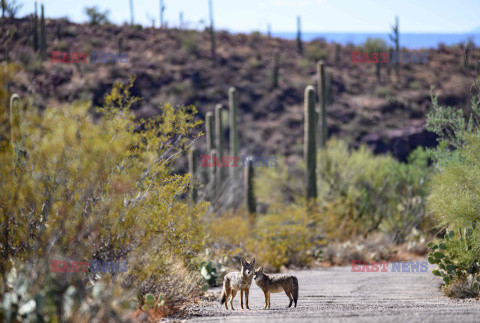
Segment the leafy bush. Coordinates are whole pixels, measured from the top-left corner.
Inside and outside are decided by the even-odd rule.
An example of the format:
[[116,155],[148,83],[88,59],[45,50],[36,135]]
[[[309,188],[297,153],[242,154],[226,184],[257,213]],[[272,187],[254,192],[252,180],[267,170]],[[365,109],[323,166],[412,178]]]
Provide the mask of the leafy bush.
[[444,278],[444,290],[447,295],[458,297],[471,297],[478,294],[478,283],[474,281],[480,272],[478,260],[480,256],[480,232],[476,225],[480,219],[478,212],[480,205],[478,200],[480,179],[480,167],[478,163],[480,155],[480,136],[478,118],[480,114],[480,97],[473,97],[470,116],[466,117],[461,109],[439,106],[437,96],[432,96],[433,110],[428,114],[427,129],[436,133],[441,137],[438,148],[432,152],[436,168],[436,173],[432,178],[430,195],[428,197],[428,208],[432,213],[439,227],[446,230],[445,236],[436,243],[428,244],[432,251],[428,260],[439,265],[439,269],[433,273]]
[[388,45],[383,39],[379,38],[374,38],[368,37],[366,41],[361,45],[364,51],[370,54],[376,52],[386,52],[388,49]]
[[282,266],[304,266],[310,263],[313,258],[312,250],[321,242],[318,238],[318,228],[304,207],[294,206],[286,207],[284,206],[272,211],[267,215],[258,217],[250,237],[247,241],[246,249],[252,255],[254,255],[258,263],[270,270],[279,271]]
[[[425,216],[424,205],[424,198],[426,194],[426,182],[429,173],[427,165],[428,157],[424,150],[420,148],[413,152],[406,164],[401,163],[388,156],[374,156],[372,152],[364,147],[354,150],[349,150],[345,142],[334,140],[327,142],[327,148],[321,151],[318,158],[319,178],[319,194],[320,200],[325,202],[326,210],[325,215],[327,230],[330,234],[348,236],[359,234],[365,235],[378,229],[387,234],[396,243],[404,242],[406,238],[414,228],[420,228]],[[339,231],[339,221],[341,230]]]
[[200,52],[199,41],[196,33],[192,31],[184,31],[180,37],[182,50],[187,54],[197,56]]
[[328,52],[323,43],[317,42],[310,42],[306,47],[306,57],[310,60],[316,62],[320,60],[324,60],[329,57],[328,56]]
[[[39,299],[49,299],[49,305],[40,310],[39,315],[49,321],[76,320],[79,316],[87,320],[100,319],[124,308],[118,303],[129,302],[127,291],[164,295],[164,304],[171,312],[191,296],[200,293],[201,279],[197,272],[200,261],[198,254],[203,249],[205,238],[201,218],[206,211],[206,204],[188,205],[182,198],[190,184],[189,176],[172,175],[170,171],[172,162],[194,137],[193,132],[199,123],[194,120],[195,107],[174,108],[169,105],[162,106],[162,114],[154,119],[137,121],[129,108],[136,99],[130,96],[131,81],[128,85],[115,84],[103,108],[99,109],[101,116],[94,121],[86,104],[49,108],[42,113],[32,107],[25,108],[17,103],[11,134],[4,93],[1,98],[0,159],[0,205],[2,209],[0,235],[0,262],[2,298],[11,292],[29,295],[23,300],[40,308]],[[50,265],[52,259],[64,259],[68,261],[128,261],[129,269],[127,273],[105,274],[52,272]],[[26,289],[12,290],[6,279],[13,270],[22,274],[29,282]],[[92,284],[106,286],[97,292],[102,295],[100,305],[86,301]],[[9,315],[8,309],[4,307],[0,315]],[[6,77],[2,70],[1,80],[4,85]],[[70,293],[76,302],[68,303]],[[101,306],[98,313],[93,310],[94,306]]]

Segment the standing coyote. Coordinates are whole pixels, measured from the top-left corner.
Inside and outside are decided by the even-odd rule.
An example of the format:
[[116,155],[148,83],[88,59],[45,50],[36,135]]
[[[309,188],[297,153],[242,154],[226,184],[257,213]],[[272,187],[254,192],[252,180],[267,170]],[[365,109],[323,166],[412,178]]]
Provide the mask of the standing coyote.
[[287,274],[266,275],[263,271],[263,266],[254,272],[254,279],[257,286],[261,288],[264,293],[265,297],[265,308],[270,308],[270,293],[278,293],[283,290],[289,298],[290,302],[288,307],[291,307],[293,301],[295,303],[295,307],[297,306],[298,294],[298,279],[294,276]]
[[253,258],[249,264],[243,257],[241,260],[241,272],[231,272],[227,274],[224,278],[223,284],[223,288],[220,301],[221,304],[225,303],[225,306],[228,311],[227,301],[230,295],[231,295],[230,301],[231,309],[234,310],[233,305],[233,300],[235,297],[238,290],[240,290],[241,303],[241,307],[243,310],[243,295],[245,292],[246,308],[249,309],[248,303],[249,291],[252,281],[254,270],[255,259]]

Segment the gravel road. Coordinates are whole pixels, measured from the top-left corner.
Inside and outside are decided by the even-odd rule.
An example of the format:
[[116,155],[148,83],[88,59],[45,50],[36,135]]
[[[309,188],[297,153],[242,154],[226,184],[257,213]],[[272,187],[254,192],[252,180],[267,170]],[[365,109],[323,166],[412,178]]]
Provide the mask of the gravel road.
[[[480,322],[480,302],[475,300],[454,300],[446,298],[439,288],[441,280],[428,272],[404,272],[400,273],[388,272],[351,272],[352,266],[291,272],[298,277],[300,290],[297,308],[287,309],[288,299],[284,292],[271,295],[271,310],[263,310],[264,300],[263,292],[253,282],[250,292],[249,304],[251,310],[240,310],[239,292],[234,301],[235,311],[227,310],[217,302],[207,302],[192,309],[191,313],[195,316],[188,321],[201,322],[216,322],[220,321],[241,322],[383,322]],[[210,290],[219,296],[222,288],[215,288]],[[429,271],[434,267],[430,266]]]

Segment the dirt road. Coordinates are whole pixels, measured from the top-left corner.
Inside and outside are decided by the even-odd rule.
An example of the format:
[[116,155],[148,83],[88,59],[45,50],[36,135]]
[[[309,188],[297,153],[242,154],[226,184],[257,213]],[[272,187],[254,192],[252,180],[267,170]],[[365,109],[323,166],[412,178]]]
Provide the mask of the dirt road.
[[[272,294],[270,310],[263,310],[264,300],[263,292],[253,283],[250,292],[250,310],[240,310],[239,293],[234,301],[235,311],[227,310],[217,302],[200,305],[192,310],[192,314],[197,315],[190,320],[198,322],[224,321],[233,322],[316,322],[320,321],[325,322],[480,322],[480,302],[475,300],[452,300],[445,297],[439,288],[441,280],[428,272],[411,272],[407,273],[381,272],[372,273],[360,272],[351,272],[351,267],[336,267],[336,268],[291,272],[299,278],[300,294],[297,308],[287,309],[288,299],[284,293]],[[221,288],[216,288],[211,290],[219,295]]]

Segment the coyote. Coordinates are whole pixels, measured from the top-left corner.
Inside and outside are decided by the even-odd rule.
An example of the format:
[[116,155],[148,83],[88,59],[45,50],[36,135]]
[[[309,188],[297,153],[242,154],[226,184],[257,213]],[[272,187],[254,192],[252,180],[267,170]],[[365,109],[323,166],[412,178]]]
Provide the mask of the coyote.
[[243,258],[241,260],[241,272],[231,272],[227,274],[224,278],[223,284],[223,288],[220,301],[221,304],[225,303],[225,306],[228,311],[227,301],[230,295],[231,295],[230,301],[231,309],[234,310],[233,305],[233,300],[235,297],[238,290],[240,290],[241,303],[241,307],[243,310],[243,295],[245,292],[246,308],[249,309],[248,303],[249,291],[252,281],[254,270],[255,259],[254,257],[250,263]]
[[257,286],[261,288],[264,293],[265,297],[265,308],[270,308],[270,293],[278,293],[283,290],[289,298],[290,302],[288,307],[292,307],[292,301],[297,307],[298,293],[298,279],[294,276],[287,274],[266,275],[263,271],[263,266],[254,272],[254,279]]

